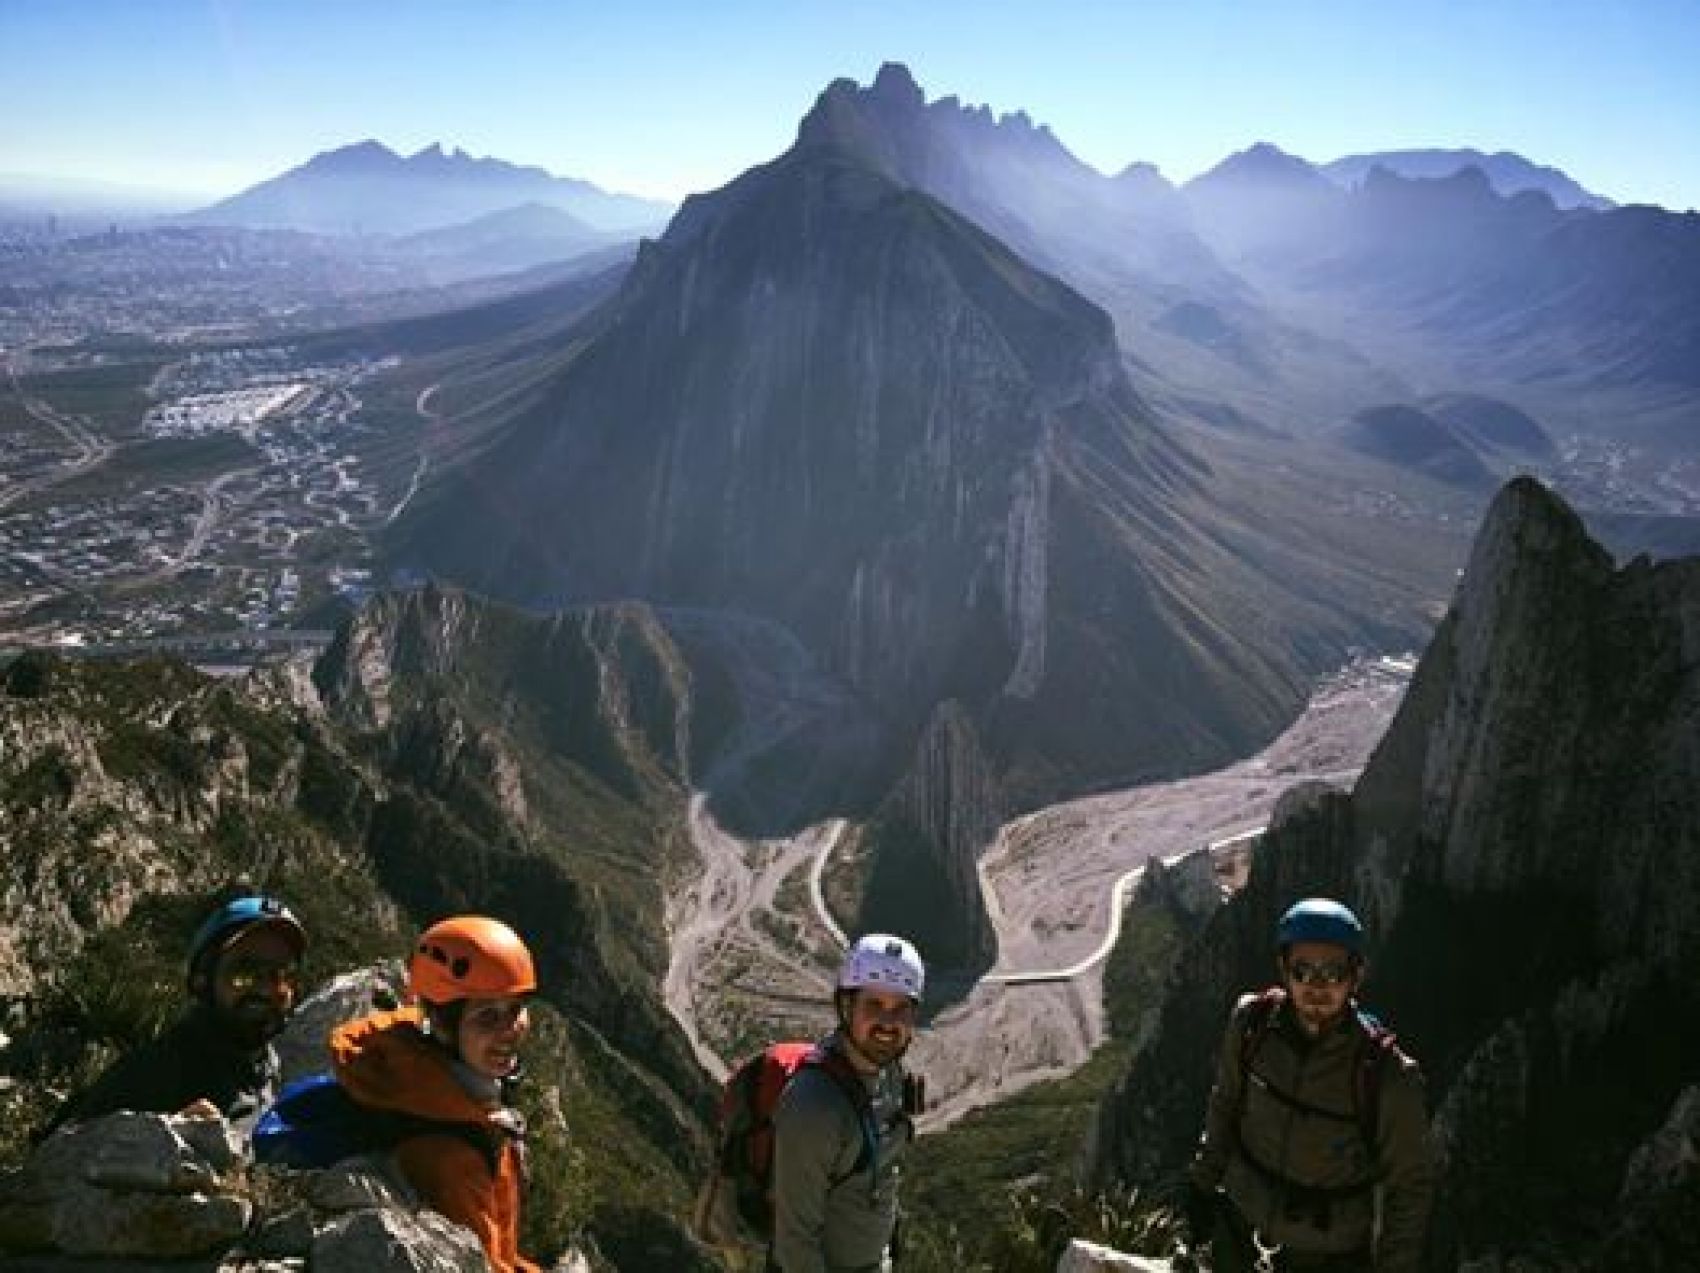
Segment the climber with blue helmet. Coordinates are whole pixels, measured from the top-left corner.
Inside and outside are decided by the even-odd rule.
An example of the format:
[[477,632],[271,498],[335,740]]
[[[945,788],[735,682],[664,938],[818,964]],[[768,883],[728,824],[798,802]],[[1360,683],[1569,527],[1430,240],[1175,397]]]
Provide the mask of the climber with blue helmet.
[[787,1082],[774,1114],[773,1208],[775,1225],[768,1269],[788,1273],[838,1273],[889,1267],[897,1230],[899,1164],[914,1135],[912,1116],[920,1111],[920,1086],[900,1064],[913,1039],[925,984],[925,969],[918,950],[904,938],[882,933],[861,937],[845,955],[837,972],[833,1000],[838,1027],[815,1047],[816,1057]]
[[1217,1273],[1260,1268],[1414,1273],[1421,1260],[1437,1171],[1421,1072],[1379,1021],[1361,1008],[1356,997],[1367,970],[1365,928],[1352,909],[1329,897],[1307,897],[1290,906],[1276,924],[1278,986],[1242,996],[1233,1010],[1220,1052],[1203,1135],[1188,1174],[1187,1227],[1195,1249],[1208,1244]]
[[163,1113],[193,1111],[222,1114],[244,1133],[276,1096],[280,1065],[271,1041],[283,1028],[297,1001],[307,934],[288,906],[274,897],[243,888],[213,910],[196,929],[189,944],[185,981],[191,1002],[186,1012],[157,1039],[117,1059],[90,1087],[61,1106],[45,1131],[122,1109]]

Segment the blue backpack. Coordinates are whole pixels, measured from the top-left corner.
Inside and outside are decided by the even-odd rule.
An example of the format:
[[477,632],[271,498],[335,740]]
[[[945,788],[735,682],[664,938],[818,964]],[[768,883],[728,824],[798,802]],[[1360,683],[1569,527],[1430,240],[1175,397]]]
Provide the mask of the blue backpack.
[[405,1139],[425,1134],[453,1136],[477,1147],[495,1175],[501,1143],[492,1131],[474,1124],[440,1120],[362,1105],[329,1073],[319,1073],[291,1082],[256,1124],[251,1141],[257,1162],[296,1169],[321,1169],[355,1156],[386,1150]]

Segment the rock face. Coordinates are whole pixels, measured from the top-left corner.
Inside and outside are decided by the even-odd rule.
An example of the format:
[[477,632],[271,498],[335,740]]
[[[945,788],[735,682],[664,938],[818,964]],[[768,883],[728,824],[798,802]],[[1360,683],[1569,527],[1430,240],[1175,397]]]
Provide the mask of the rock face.
[[[386,1183],[381,1163],[310,1173],[256,1171],[223,1119],[119,1113],[65,1129],[51,1137],[20,1171],[0,1181],[0,1250],[96,1261],[100,1267],[153,1268],[154,1262],[202,1257],[206,1269],[263,1262],[327,1273],[476,1273],[487,1265],[473,1233],[430,1212]],[[49,1258],[38,1267],[58,1267]]]
[[868,887],[855,930],[927,934],[926,957],[937,966],[987,968],[996,958],[995,935],[983,901],[977,868],[979,852],[995,835],[1005,816],[1001,795],[970,718],[960,704],[950,702],[939,706],[923,735],[913,764],[877,820],[876,832],[887,845]]
[[1535,482],[1521,478],[1500,492],[1483,526],[1453,607],[1425,656],[1399,714],[1352,795],[1312,788],[1292,793],[1256,854],[1247,886],[1212,922],[1178,972],[1157,1032],[1105,1109],[1099,1166],[1107,1175],[1149,1180],[1183,1163],[1200,1123],[1209,1065],[1233,993],[1268,980],[1274,919],[1298,895],[1339,895],[1360,912],[1375,936],[1367,1003],[1386,1015],[1426,1071],[1448,1164],[1438,1246],[1454,1255],[1498,1258],[1548,1247],[1603,1257],[1614,1237],[1612,1209],[1627,1206],[1647,1218],[1637,1249],[1670,1252],[1656,1218],[1693,1199],[1697,1176],[1684,1156],[1685,1094],[1700,1076],[1700,1034],[1680,1027],[1700,1006],[1700,660],[1700,560],[1616,567],[1564,505]]

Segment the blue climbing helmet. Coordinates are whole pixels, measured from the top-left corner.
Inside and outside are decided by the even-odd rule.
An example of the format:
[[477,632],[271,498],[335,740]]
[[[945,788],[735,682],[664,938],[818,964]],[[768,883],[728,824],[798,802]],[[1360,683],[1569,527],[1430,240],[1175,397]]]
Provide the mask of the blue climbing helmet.
[[1362,956],[1365,942],[1363,926],[1354,913],[1340,902],[1327,898],[1313,897],[1301,900],[1289,908],[1281,918],[1277,927],[1277,946],[1283,951],[1295,944],[1303,942],[1327,943],[1340,946],[1354,956]]
[[274,897],[256,893],[237,897],[225,903],[209,915],[197,929],[190,943],[187,976],[191,991],[200,992],[207,985],[215,959],[243,933],[257,926],[271,926],[283,933],[293,946],[298,959],[306,947],[305,931],[297,918],[282,901]]

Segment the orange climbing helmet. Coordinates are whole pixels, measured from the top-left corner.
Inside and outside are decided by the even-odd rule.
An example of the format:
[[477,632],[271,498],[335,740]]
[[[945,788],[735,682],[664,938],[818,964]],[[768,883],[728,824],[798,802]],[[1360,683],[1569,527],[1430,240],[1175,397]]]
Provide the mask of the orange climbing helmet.
[[442,1005],[472,997],[495,997],[535,992],[537,985],[533,957],[519,936],[505,922],[482,916],[456,916],[435,923],[420,936],[408,964],[409,988],[418,999],[431,1004]]

